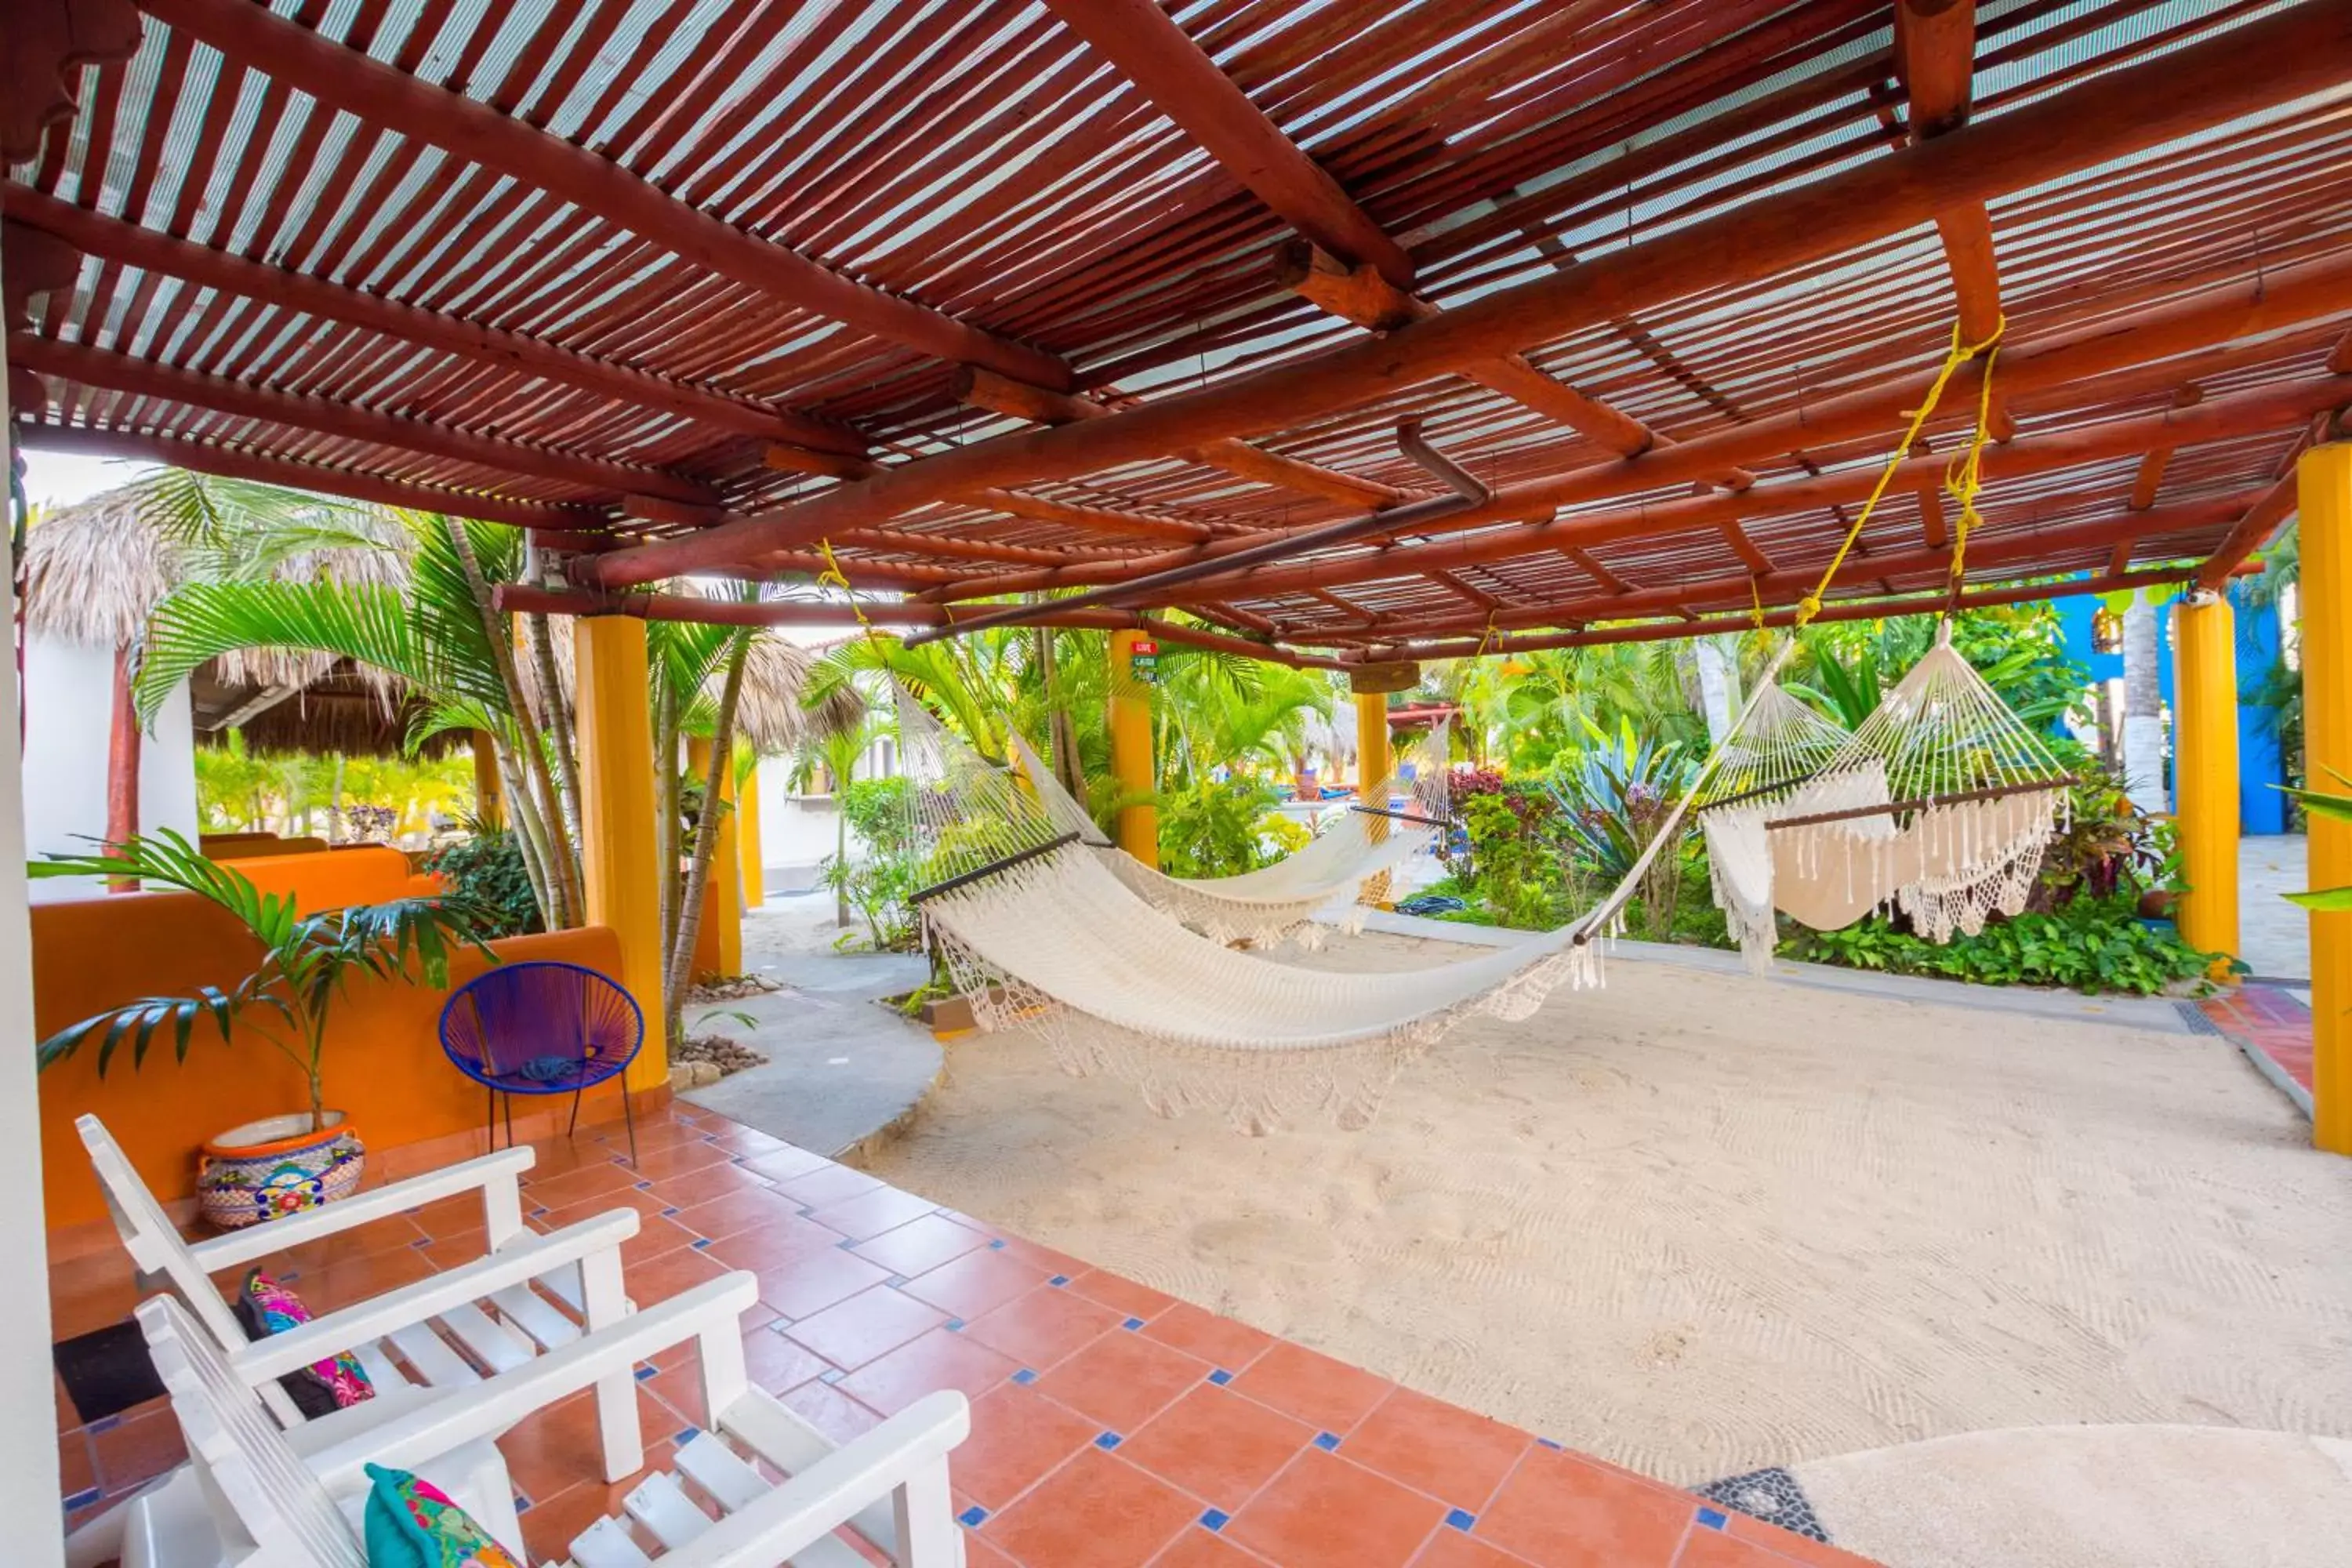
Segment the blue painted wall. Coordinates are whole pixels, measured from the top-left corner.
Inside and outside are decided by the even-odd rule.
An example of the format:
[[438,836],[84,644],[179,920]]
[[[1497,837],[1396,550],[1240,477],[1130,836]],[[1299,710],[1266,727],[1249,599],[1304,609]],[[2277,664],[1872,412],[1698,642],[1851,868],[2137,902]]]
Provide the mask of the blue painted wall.
[[[2263,712],[2242,699],[2239,716],[2242,831],[2249,835],[2282,834],[2286,828],[2285,796],[2273,786],[2287,782],[2284,763],[2274,740],[2262,731]],[[2274,607],[2250,609],[2233,587],[2237,647],[2236,665],[2241,694],[2255,689],[2280,654],[2279,622]],[[2053,599],[2066,651],[2088,669],[2095,685],[2123,676],[2122,654],[2093,652],[2093,617],[2104,602],[2096,595],[2080,595]],[[2160,690],[2168,708],[2173,701],[2174,674],[2168,605],[2162,607],[2158,646]]]

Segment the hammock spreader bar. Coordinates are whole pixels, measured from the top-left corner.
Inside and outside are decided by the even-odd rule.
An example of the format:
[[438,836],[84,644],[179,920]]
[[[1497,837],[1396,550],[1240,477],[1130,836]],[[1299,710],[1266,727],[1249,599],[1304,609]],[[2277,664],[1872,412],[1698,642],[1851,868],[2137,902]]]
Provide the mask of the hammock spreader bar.
[[1938,806],[1984,801],[2070,786],[2078,781],[2072,775],[2061,775],[1963,791],[1949,792],[1766,821],[1767,830],[1787,828],[1901,813]]
[[1451,826],[1447,820],[1385,808],[1351,805],[1349,809],[1355,812],[1418,825],[1442,828]]
[[967,886],[1041,857],[1079,839],[1080,834],[1068,832],[1049,840],[1030,846],[915,891],[908,896],[908,901],[911,904]]

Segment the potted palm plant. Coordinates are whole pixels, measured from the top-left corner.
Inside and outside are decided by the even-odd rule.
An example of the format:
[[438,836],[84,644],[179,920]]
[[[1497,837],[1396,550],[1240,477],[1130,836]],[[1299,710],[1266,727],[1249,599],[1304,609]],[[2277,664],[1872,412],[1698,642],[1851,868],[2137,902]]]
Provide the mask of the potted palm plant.
[[227,1130],[205,1144],[199,1158],[199,1205],[205,1217],[220,1227],[240,1226],[331,1201],[357,1188],[365,1151],[349,1112],[326,1107],[320,1073],[331,1005],[355,973],[446,986],[452,950],[464,945],[490,953],[478,935],[474,907],[449,898],[404,899],[299,915],[291,895],[264,894],[241,872],[206,858],[179,835],[165,829],[152,837],[134,837],[88,855],[51,855],[27,868],[32,877],[98,876],[178,889],[209,900],[238,919],[264,951],[261,963],[231,987],[204,986],[193,996],[141,998],[61,1029],[39,1046],[41,1068],[71,1056],[96,1037],[100,1076],[126,1045],[137,1068],[159,1037],[169,1036],[176,1059],[184,1062],[199,1022],[211,1019],[226,1043],[236,1027],[287,1055],[306,1075],[309,1110],[269,1116]]

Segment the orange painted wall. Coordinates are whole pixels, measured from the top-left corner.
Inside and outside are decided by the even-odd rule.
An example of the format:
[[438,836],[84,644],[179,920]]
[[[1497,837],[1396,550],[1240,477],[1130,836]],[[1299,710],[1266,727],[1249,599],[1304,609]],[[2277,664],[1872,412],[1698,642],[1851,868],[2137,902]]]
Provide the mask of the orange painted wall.
[[[174,1063],[168,1036],[155,1045],[143,1069],[119,1055],[103,1079],[96,1073],[94,1044],[40,1075],[45,1210],[50,1228],[103,1219],[104,1207],[72,1122],[90,1111],[105,1121],[158,1196],[167,1200],[194,1194],[194,1155],[203,1141],[244,1121],[308,1109],[301,1072],[266,1041],[240,1034],[226,1044],[208,1023],[200,1025],[185,1064]],[[138,996],[184,994],[201,984],[230,984],[250,970],[257,951],[236,921],[205,901],[180,893],[137,893],[37,905],[32,910],[36,1025],[41,1037]],[[446,993],[362,979],[336,1002],[325,1058],[328,1105],[349,1111],[362,1138],[375,1152],[482,1127],[485,1091],[457,1073],[439,1050],[436,1024]],[[380,889],[328,899],[349,878],[377,889],[397,869],[394,893],[406,890],[406,861],[395,851],[352,851],[294,858],[339,864],[293,867],[284,873],[308,909],[394,896]],[[604,927],[503,940],[492,947],[505,959],[561,958],[614,973],[620,963],[617,939]],[[616,1089],[591,1096],[582,1121],[617,1115]],[[487,967],[470,953],[455,966],[454,985]],[[517,1106],[518,1131],[530,1104]]]

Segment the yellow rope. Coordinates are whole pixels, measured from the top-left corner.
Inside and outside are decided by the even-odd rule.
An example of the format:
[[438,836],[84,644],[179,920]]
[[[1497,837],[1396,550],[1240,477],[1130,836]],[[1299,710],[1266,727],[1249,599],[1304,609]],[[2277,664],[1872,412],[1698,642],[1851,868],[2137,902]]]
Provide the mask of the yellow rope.
[[1955,523],[1949,579],[1955,604],[1964,581],[1966,544],[1970,529],[1982,521],[1976,502],[1982,482],[1982,453],[1990,437],[1991,396],[2000,331],[1998,327],[1987,349],[1976,426],[1968,448],[1948,464],[1944,489],[1959,505]]
[[[1906,458],[1928,419],[1932,416],[1949,381],[1963,363],[1997,345],[2006,321],[1997,321],[1993,333],[1979,344],[1963,344],[1960,327],[1956,322],[1946,359],[1900,442],[1895,446],[1871,492],[1849,529],[1815,589],[1799,601],[1793,624],[1801,628],[1819,613],[1826,594],[1892,481],[1895,472]],[[1970,447],[1971,473],[1969,505],[1973,505],[1975,478],[1973,466],[1985,437],[1985,420],[1980,415],[1977,438]],[[1985,406],[1989,407],[1990,366],[1988,363],[1984,394]]]
[[835,554],[828,539],[822,538],[816,542],[827,568],[815,578],[817,586],[835,585],[841,589],[866,637],[878,641],[880,634],[868,618],[860,603],[856,591],[846,577]]

